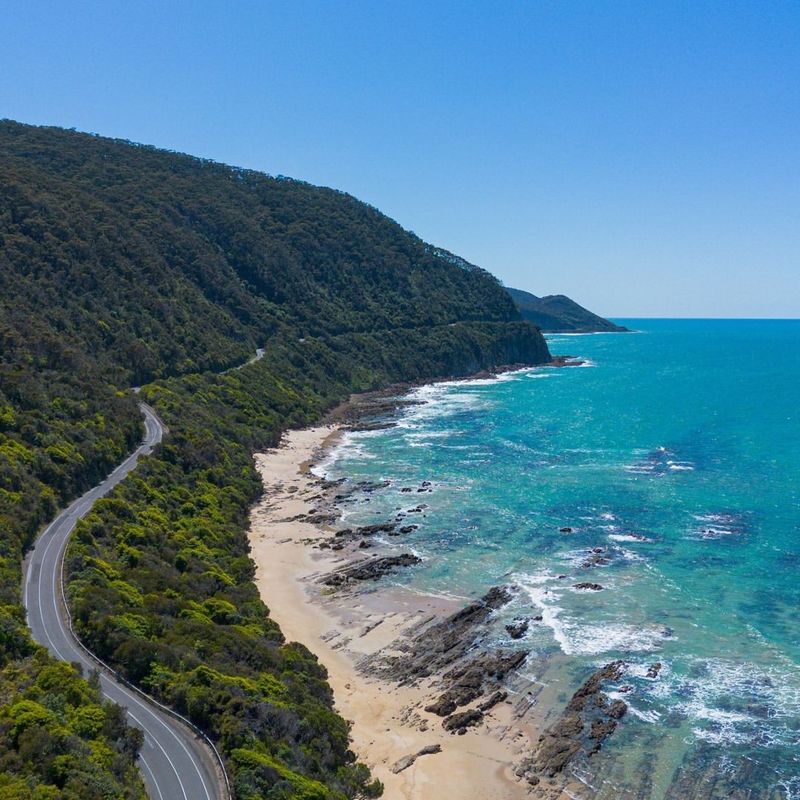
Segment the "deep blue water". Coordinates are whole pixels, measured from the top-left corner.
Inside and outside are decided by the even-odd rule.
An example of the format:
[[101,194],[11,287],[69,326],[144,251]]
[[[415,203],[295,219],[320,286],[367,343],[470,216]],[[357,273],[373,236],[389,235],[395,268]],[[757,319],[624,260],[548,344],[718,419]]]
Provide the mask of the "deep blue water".
[[[764,798],[800,798],[800,321],[625,320],[637,333],[549,337],[551,352],[587,358],[585,367],[518,372],[494,381],[438,384],[414,392],[425,403],[402,411],[395,428],[349,435],[327,466],[330,474],[358,479],[391,479],[391,486],[347,511],[355,523],[389,517],[421,501],[427,504],[419,529],[392,546],[418,551],[425,563],[395,579],[421,591],[472,597],[499,583],[515,583],[523,590],[506,615],[542,614],[543,622],[532,626],[526,642],[534,651],[526,669],[546,687],[539,702],[562,704],[593,667],[621,657],[630,663],[625,698],[632,710],[586,776],[601,797],[731,797],[726,785],[743,787]],[[417,487],[425,479],[434,484],[431,493],[401,493],[402,486]],[[579,580],[600,583],[602,592],[572,589]],[[657,680],[646,678],[647,667],[657,661],[664,665]],[[609,563],[586,567],[595,547]],[[708,775],[724,775],[717,788],[710,787]]]

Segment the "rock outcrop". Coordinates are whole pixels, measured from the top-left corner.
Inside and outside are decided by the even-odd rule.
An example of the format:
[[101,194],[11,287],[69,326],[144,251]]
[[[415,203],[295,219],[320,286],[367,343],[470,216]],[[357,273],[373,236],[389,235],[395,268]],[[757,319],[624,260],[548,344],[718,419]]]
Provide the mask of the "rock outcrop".
[[378,557],[354,563],[326,575],[320,580],[324,585],[338,588],[346,586],[354,582],[369,581],[374,581],[401,568],[412,566],[422,562],[418,556],[408,553],[404,553],[396,556]]
[[415,753],[405,756],[397,761],[392,767],[391,771],[396,774],[404,770],[413,765],[416,760],[423,755],[434,754],[441,752],[441,745],[437,744],[432,744],[424,747]]
[[551,778],[559,774],[582,752],[587,756],[591,756],[601,748],[603,742],[616,729],[618,722],[627,712],[627,704],[619,699],[611,701],[602,689],[606,683],[617,681],[623,676],[625,664],[621,661],[615,661],[596,671],[580,686],[556,722],[539,737],[538,746],[534,754],[519,765],[516,771],[518,775],[524,777],[535,786],[541,776]]

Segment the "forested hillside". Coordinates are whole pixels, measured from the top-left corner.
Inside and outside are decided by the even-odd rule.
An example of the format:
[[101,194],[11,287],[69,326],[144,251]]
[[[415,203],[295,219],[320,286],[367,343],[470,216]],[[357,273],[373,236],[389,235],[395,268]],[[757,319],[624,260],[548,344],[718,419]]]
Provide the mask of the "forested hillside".
[[627,329],[597,315],[577,303],[566,295],[551,295],[539,297],[523,290],[506,288],[517,306],[523,319],[529,321],[545,332],[625,332]]
[[[374,209],[340,192],[118,141],[6,121],[0,124],[0,691],[0,729],[9,719],[21,674],[36,678],[51,662],[28,638],[19,601],[20,564],[23,551],[53,512],[116,465],[141,434],[141,420],[129,387],[138,383],[172,431],[163,445],[80,525],[68,558],[69,593],[79,631],[88,644],[144,687],[183,712],[219,742],[231,768],[239,798],[351,798],[378,792],[347,748],[347,725],[334,713],[324,671],[305,647],[285,643],[254,588],[246,538],[247,509],[261,489],[250,459],[254,449],[275,444],[286,427],[308,423],[349,394],[394,381],[463,374],[504,363],[542,363],[550,358],[539,330],[521,321],[510,297],[489,274],[426,244]],[[17,796],[71,797],[63,782],[12,735],[0,737],[0,787],[24,774],[31,793]],[[111,781],[131,780],[127,797],[139,790],[130,769],[136,746],[117,757],[91,762]],[[40,729],[65,703],[66,688],[50,684],[47,692],[34,692]],[[247,359],[259,345],[267,350],[263,360],[235,372],[217,374]],[[113,727],[99,725],[77,735],[114,738]],[[120,797],[109,788],[97,797]]]

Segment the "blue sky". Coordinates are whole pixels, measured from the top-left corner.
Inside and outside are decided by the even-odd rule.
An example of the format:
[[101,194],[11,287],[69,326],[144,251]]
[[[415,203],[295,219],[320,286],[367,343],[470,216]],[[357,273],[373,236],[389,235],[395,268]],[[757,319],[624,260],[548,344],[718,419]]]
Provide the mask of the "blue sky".
[[95,2],[0,2],[0,115],[35,124],[52,124],[140,141],[346,190],[381,209],[417,234],[489,269],[506,283],[541,294],[564,292],[602,314],[617,316],[800,316],[800,4],[793,2],[412,2]]

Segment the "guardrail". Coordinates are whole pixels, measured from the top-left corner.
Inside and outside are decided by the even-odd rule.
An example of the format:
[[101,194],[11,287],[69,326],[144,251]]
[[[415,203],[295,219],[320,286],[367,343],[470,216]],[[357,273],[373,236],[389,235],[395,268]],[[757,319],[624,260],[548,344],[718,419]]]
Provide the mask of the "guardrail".
[[[224,784],[227,800],[235,800],[229,777],[222,756],[213,742],[204,731],[188,719],[173,709],[163,704],[126,679],[87,647],[75,631],[72,617],[66,595],[66,587],[64,575],[64,561],[68,547],[70,536],[68,535],[59,557],[59,579],[62,609],[70,633],[83,652],[95,663],[118,682],[134,692],[144,700],[185,725],[208,746],[216,759]],[[165,432],[167,427],[158,421]]]

